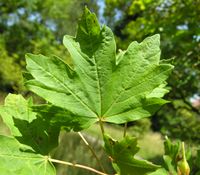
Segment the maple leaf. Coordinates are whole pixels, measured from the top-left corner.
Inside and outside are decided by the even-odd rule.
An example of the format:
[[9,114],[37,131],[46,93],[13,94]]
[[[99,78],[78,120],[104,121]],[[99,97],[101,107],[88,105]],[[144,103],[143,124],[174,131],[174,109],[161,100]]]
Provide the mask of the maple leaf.
[[123,123],[151,116],[159,107],[167,102],[161,98],[167,91],[165,88],[165,81],[168,77],[173,67],[171,64],[159,64],[160,58],[160,38],[158,34],[151,37],[146,38],[143,42],[139,43],[134,41],[129,46],[126,51],[122,51],[116,56],[116,45],[112,31],[106,26],[100,26],[95,15],[86,8],[84,13],[80,21],[76,37],[65,35],[63,41],[64,45],[68,50],[71,56],[73,66],[71,67],[60,59],[56,57],[48,57],[41,55],[26,54],[27,71],[33,76],[26,81],[26,86],[32,91],[45,99],[52,104],[68,111],[80,122],[83,120],[88,123],[92,124],[98,121],[102,121],[114,123]]

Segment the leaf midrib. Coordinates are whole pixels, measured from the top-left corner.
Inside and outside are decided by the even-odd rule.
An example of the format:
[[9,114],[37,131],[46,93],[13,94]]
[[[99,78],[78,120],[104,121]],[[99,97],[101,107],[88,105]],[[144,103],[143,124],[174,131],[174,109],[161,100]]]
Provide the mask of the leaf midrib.
[[9,157],[19,159],[31,159],[29,160],[34,159],[36,159],[41,160],[39,159],[44,160],[46,159],[43,159],[43,156],[37,155],[39,157],[27,157],[26,155],[22,156],[16,155],[11,154],[13,155],[7,154],[0,154],[0,157]]
[[[97,85],[99,93],[99,97],[100,105],[99,103],[100,107],[99,105],[100,109],[99,111],[100,113],[98,117],[101,118],[102,116],[101,117],[102,111],[102,98],[101,87],[100,89],[101,85],[100,82],[99,73],[97,65],[97,62],[95,54],[94,55],[95,67],[96,71],[97,81]],[[92,47],[91,47],[92,49],[94,48]],[[91,42],[90,45],[92,44]]]
[[159,167],[155,166],[157,165],[151,164],[148,162],[144,160],[139,160],[134,158],[134,155],[132,159],[131,157],[131,161],[134,161],[142,163],[146,163],[146,165],[138,164],[134,164],[133,162],[129,163],[127,161],[123,161],[119,160],[115,162],[119,162],[117,163],[127,166],[129,166],[133,168],[135,167],[136,168],[143,168],[147,170],[153,170]]
[[[102,98],[101,87],[100,89],[101,85],[100,80],[99,76],[100,77],[97,64],[97,60],[95,59],[97,59],[95,55],[96,52],[94,52],[93,41],[91,37],[89,35],[88,39],[89,37],[89,47],[91,48],[92,52],[93,53],[94,53],[93,57],[95,62],[95,68],[97,80],[97,86],[99,94],[99,100],[100,104],[99,105],[100,109],[99,110],[100,114],[99,115],[97,111],[97,117],[100,118],[102,117]],[[101,32],[100,33],[101,35]]]

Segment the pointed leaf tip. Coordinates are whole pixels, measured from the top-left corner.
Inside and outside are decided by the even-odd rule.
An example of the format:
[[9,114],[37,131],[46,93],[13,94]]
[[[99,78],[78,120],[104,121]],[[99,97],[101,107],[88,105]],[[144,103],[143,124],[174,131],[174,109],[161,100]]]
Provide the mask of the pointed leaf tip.
[[100,32],[100,26],[98,22],[98,20],[95,14],[90,11],[87,7],[85,7],[84,12],[82,16],[80,21],[79,22],[77,36],[77,38],[80,38],[84,36],[84,35],[88,36],[88,35],[92,37],[93,36],[98,36]]
[[86,4],[85,6],[84,10],[84,14],[88,14],[86,13],[91,14],[91,12],[88,8]]
[[157,34],[153,35],[154,37],[159,39],[160,41],[160,34]]

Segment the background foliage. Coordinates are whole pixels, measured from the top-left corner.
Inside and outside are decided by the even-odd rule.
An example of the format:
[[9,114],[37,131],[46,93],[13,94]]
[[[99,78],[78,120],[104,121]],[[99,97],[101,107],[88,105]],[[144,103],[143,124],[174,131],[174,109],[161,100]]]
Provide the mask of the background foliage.
[[88,3],[92,4],[91,5],[92,9],[96,11],[98,7],[96,3],[90,0],[86,1],[82,1],[74,0],[75,1],[65,0],[58,1],[48,0],[43,1],[35,0],[28,1],[26,0],[8,0],[0,0],[0,5],[0,65],[2,65],[0,71],[0,76],[1,84],[0,88],[2,91],[13,92],[13,91],[18,92],[23,89],[21,83],[21,69],[23,69],[25,65],[24,56],[27,53],[40,53],[48,55],[53,54],[66,58],[66,52],[64,55],[64,48],[61,44],[63,35],[66,34],[74,34],[76,27],[76,23],[82,12],[83,6]]

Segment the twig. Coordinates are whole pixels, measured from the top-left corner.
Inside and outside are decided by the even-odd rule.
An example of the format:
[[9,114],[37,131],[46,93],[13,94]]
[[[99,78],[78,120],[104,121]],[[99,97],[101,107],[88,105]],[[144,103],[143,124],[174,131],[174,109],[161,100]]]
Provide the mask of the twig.
[[81,132],[78,132],[79,135],[83,141],[90,150],[93,155],[96,159],[103,172],[105,172],[105,170],[99,159],[94,150],[89,144],[82,134]]
[[50,158],[47,159],[52,162],[66,165],[75,167],[88,170],[89,171],[93,172],[97,174],[104,175],[109,175],[107,174],[106,174],[93,168],[83,165],[69,162],[59,160]]

